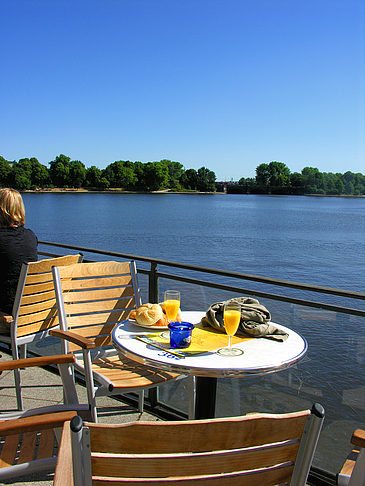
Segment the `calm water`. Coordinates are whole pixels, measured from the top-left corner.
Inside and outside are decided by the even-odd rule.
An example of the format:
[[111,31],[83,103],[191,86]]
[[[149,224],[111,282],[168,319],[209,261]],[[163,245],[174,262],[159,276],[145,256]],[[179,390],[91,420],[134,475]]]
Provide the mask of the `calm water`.
[[[52,241],[158,258],[356,291],[365,292],[365,198],[307,197],[236,195],[166,195],[68,194],[24,194],[27,226],[33,229],[40,240]],[[287,371],[261,377],[219,381],[217,413],[223,415],[245,413],[249,411],[269,411],[296,410],[310,406],[315,401],[322,403],[326,410],[326,420],[315,462],[318,466],[336,472],[346,454],[352,429],[365,426],[365,328],[363,319],[346,315],[310,309],[266,299],[262,301],[272,313],[273,319],[295,329],[307,339],[309,346],[307,356],[296,366]],[[218,291],[185,287],[183,294],[185,311],[200,308],[230,296]],[[178,406],[186,402],[185,392],[164,387],[165,399]],[[331,302],[350,306],[365,307],[359,300],[350,304],[332,298]],[[317,300],[326,301],[326,296],[313,296]],[[284,288],[280,293],[289,294],[294,292]],[[307,299],[307,293],[299,296]]]
[[225,195],[130,195],[96,194],[24,194],[27,213],[27,225],[33,229],[41,240],[54,241],[110,250],[244,272],[295,281],[360,291],[365,291],[365,198],[296,197],[286,196]]

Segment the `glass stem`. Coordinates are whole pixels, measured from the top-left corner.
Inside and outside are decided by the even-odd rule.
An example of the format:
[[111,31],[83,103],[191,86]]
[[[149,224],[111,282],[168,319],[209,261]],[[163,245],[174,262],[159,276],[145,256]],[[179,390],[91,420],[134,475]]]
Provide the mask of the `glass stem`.
[[229,335],[228,338],[229,336],[228,344],[228,346],[230,349],[232,345],[231,340],[232,342],[232,336]]

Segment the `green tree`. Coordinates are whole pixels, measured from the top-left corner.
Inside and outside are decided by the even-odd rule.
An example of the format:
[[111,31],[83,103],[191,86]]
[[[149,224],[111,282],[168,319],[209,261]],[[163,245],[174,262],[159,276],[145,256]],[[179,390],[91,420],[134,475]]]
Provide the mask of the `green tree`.
[[184,172],[180,178],[180,182],[183,187],[187,189],[194,190],[198,189],[197,188],[198,180],[198,175],[196,170],[194,169],[189,169]]
[[320,189],[325,190],[323,186],[325,185],[323,174],[321,174],[317,168],[311,167],[306,167],[302,169],[301,173],[303,177],[303,182],[304,192],[308,194],[314,194],[319,193]]
[[31,187],[31,164],[29,159],[21,159],[18,163],[14,162],[12,166],[11,171],[9,178],[11,186],[19,190],[29,190]]
[[107,166],[103,173],[103,177],[104,177],[109,181],[110,187],[119,187],[123,188],[128,189],[134,186],[137,181],[137,178],[134,172],[133,163],[126,161],[115,161]]
[[50,182],[50,178],[48,168],[40,163],[37,158],[33,157],[29,159],[31,166],[31,177],[32,187],[46,187]]
[[202,167],[198,169],[197,174],[197,188],[199,191],[206,192],[214,192],[215,190],[215,183],[216,177],[214,172],[204,167]]
[[86,170],[85,166],[81,161],[77,160],[74,160],[70,162],[69,167],[69,175],[68,186],[78,188],[83,187],[86,177]]
[[55,187],[67,187],[69,182],[70,162],[70,157],[63,155],[65,154],[61,154],[55,158],[55,160],[49,163],[50,167],[49,170],[51,181]]
[[86,169],[85,182],[86,187],[89,187],[100,188],[102,176],[102,170],[97,167],[93,165],[93,166],[90,167]]
[[273,161],[268,164],[269,180],[269,184],[271,187],[280,186],[285,186],[289,185],[290,177],[290,169],[282,162]]
[[0,156],[0,185],[1,187],[5,187],[9,185],[9,179],[11,172],[11,167],[9,161],[7,161],[4,157]]
[[270,176],[269,165],[265,163],[263,163],[256,167],[256,182],[259,186],[263,186],[265,187],[269,185],[270,181]]
[[167,166],[163,163],[159,162],[149,162],[145,164],[144,171],[144,176],[145,190],[150,191],[154,191],[163,189],[168,186],[168,170]]
[[181,163],[172,161],[164,159],[160,161],[160,162],[166,165],[168,169],[168,179],[169,187],[172,188],[176,189],[180,189],[180,180],[184,171],[183,165]]

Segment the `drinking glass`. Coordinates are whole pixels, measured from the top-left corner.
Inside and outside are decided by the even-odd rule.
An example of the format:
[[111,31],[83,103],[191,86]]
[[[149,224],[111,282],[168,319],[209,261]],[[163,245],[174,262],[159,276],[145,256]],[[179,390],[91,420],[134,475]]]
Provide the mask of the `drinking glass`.
[[229,302],[224,305],[224,322],[225,330],[229,338],[228,343],[228,347],[222,348],[217,351],[220,355],[227,356],[237,356],[243,354],[243,350],[236,348],[232,348],[232,338],[237,331],[239,324],[241,316],[241,308],[239,304],[235,302]]
[[173,322],[177,320],[176,319],[180,306],[180,292],[175,290],[167,290],[164,294],[164,299],[165,311],[168,318],[169,322]]

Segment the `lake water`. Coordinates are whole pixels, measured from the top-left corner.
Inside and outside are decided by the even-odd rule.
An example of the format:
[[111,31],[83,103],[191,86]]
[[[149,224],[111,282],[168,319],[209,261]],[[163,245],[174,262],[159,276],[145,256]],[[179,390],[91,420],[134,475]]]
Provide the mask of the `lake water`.
[[301,282],[359,291],[365,291],[365,198],[308,197],[239,195],[203,195],[65,194],[24,194],[27,225],[33,229],[41,240],[54,241],[165,259]]
[[[143,194],[38,194],[26,193],[25,198],[27,226],[34,230],[40,240],[50,241],[152,257],[270,277],[361,292],[365,292],[365,198],[268,196],[250,195]],[[365,426],[365,328],[363,319],[343,314],[308,309],[267,299],[263,301],[272,313],[273,319],[297,330],[307,339],[309,346],[307,356],[296,366],[287,371],[257,378],[234,379],[227,389],[227,380],[220,380],[219,387],[218,414],[243,413],[250,411],[269,411],[294,410],[310,406],[313,401],[319,401],[326,409],[326,420],[315,465],[333,471],[337,470],[346,454],[352,429]],[[228,297],[223,292],[184,287],[185,306],[208,305],[216,300]],[[307,294],[284,289],[279,293],[307,298]],[[179,406],[179,391],[167,398]],[[361,301],[353,301],[349,307],[365,308]],[[347,305],[342,298],[331,298],[332,303]],[[327,296],[321,296],[320,301],[327,301]]]

